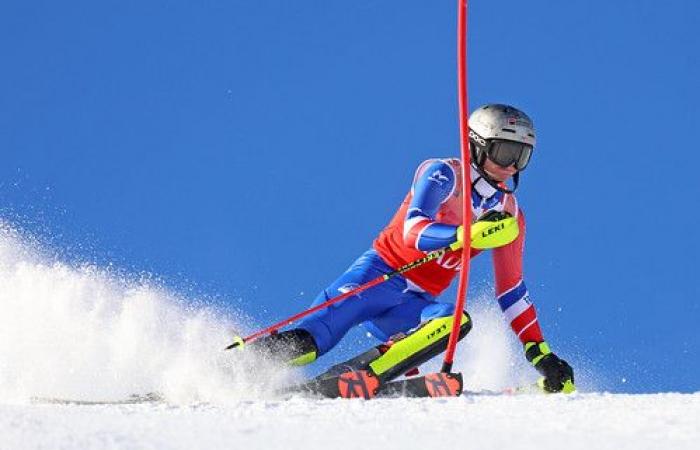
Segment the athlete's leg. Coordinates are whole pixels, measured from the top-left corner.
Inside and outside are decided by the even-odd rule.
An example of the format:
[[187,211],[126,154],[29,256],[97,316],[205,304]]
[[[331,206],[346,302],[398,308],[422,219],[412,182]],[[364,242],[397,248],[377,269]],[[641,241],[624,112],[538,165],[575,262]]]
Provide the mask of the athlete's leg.
[[397,305],[363,323],[362,326],[375,338],[383,343],[373,347],[355,357],[333,366],[318,377],[323,378],[338,375],[349,370],[368,370],[371,362],[377,359],[388,350],[392,335],[396,336],[400,333],[407,332],[421,323],[421,313],[428,306],[434,304],[432,297],[426,294],[422,296],[407,293],[405,288],[399,293],[394,294],[402,301]]
[[[404,302],[363,324],[375,337],[381,338],[385,342],[349,360],[334,366],[322,375],[321,378],[339,374],[350,369],[370,370],[383,381],[389,381],[417,367],[446,350],[453,319],[453,305],[433,301],[430,295],[406,291],[402,295]],[[471,329],[471,320],[466,312],[462,314],[459,339],[463,338]]]
[[372,336],[383,342],[389,341],[393,336],[406,333],[428,319],[423,319],[423,311],[433,305],[442,305],[434,301],[432,296],[426,293],[402,292],[402,303],[385,311],[381,314],[362,324]]
[[[407,285],[403,277],[395,277],[383,283],[346,299],[336,304],[317,312],[303,320],[296,328],[260,339],[250,345],[279,360],[294,364],[305,364],[311,362],[334,347],[350,328],[378,315],[401,302],[401,294]],[[312,304],[313,307],[393,270],[371,249],[364,254],[341,276],[319,294]]]
[[[391,380],[423,364],[446,350],[453,323],[453,314],[454,306],[446,303],[434,303],[425,307],[421,314],[421,323],[416,327],[391,339],[387,350],[378,358],[370,363],[369,366],[374,374],[384,381]],[[467,313],[463,311],[460,324],[459,339],[463,338],[471,330],[472,324],[471,319]],[[374,321],[380,326],[384,323],[392,323],[387,316],[395,314],[401,316],[400,306]]]

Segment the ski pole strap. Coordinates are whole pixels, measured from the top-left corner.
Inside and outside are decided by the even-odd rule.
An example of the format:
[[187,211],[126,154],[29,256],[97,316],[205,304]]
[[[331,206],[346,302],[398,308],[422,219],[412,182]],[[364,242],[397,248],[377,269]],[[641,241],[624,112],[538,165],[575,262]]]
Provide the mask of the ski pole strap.
[[543,341],[538,343],[536,342],[527,342],[524,347],[526,359],[534,366],[535,366],[547,355],[551,353],[551,351],[547,343]]

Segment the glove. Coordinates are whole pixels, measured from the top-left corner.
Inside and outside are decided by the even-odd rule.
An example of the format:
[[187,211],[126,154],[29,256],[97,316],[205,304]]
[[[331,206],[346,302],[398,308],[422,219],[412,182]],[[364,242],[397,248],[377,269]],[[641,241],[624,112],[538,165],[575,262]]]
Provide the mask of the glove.
[[[477,249],[487,249],[499,247],[509,244],[517,238],[519,234],[518,220],[507,213],[494,211],[489,211],[478,219],[471,227],[471,247]],[[456,231],[456,244],[459,249],[463,246],[464,238],[464,227],[460,225]]]
[[525,344],[525,355],[528,360],[543,377],[537,383],[544,391],[552,393],[570,393],[575,391],[573,368],[565,361],[552,352],[546,342],[529,342]]

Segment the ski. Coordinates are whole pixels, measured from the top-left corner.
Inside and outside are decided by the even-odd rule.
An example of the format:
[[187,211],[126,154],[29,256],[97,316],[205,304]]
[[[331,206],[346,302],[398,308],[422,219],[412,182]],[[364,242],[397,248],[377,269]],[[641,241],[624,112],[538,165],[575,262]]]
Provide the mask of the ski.
[[395,381],[389,382],[382,386],[379,393],[380,397],[457,397],[461,395],[463,391],[463,381],[461,373],[446,373],[438,372]]
[[124,405],[150,403],[156,403],[164,401],[163,395],[155,392],[145,394],[134,394],[126,398],[114,400],[83,400],[66,398],[46,397],[33,397],[30,399],[31,403],[40,404],[80,405],[86,406],[97,405]]
[[551,392],[545,389],[543,381],[541,377],[538,381],[531,383],[518,386],[512,386],[504,388],[500,390],[487,390],[489,389],[470,391],[468,390],[464,391],[464,395],[484,396],[519,395],[557,395],[555,394],[568,395],[577,392],[575,385],[569,381],[566,382],[561,392]]
[[515,386],[510,386],[499,390],[491,389],[467,390],[463,390],[463,395],[468,396],[507,396],[530,395],[542,395],[547,393],[542,390],[535,384],[527,384],[529,385]]
[[383,382],[369,370],[348,370],[338,375],[321,377],[302,384],[283,389],[277,392],[282,395],[296,394],[317,396],[328,398],[359,398],[367,400],[378,397],[384,398],[399,397],[455,397],[461,395],[463,388],[462,374],[458,373],[432,373],[421,376],[388,382]]
[[295,394],[308,395],[329,398],[355,398],[370,399],[375,397],[378,393],[380,385],[380,380],[371,371],[363,370],[349,370],[337,375],[319,377],[302,384],[278,390],[277,393],[282,395]]

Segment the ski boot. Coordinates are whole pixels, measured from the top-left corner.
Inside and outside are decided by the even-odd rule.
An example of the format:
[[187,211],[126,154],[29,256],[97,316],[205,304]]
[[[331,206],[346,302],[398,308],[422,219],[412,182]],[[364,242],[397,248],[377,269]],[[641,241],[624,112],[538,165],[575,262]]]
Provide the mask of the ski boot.
[[[377,346],[347,361],[336,365],[299,388],[299,390],[316,393],[327,397],[362,398],[371,398],[377,395],[388,396],[398,395],[427,397],[460,395],[462,390],[461,375],[437,373],[411,379],[396,381],[391,381],[404,374],[417,372],[419,366],[446,350],[453,320],[451,316],[431,319],[423,323],[406,335],[395,335],[387,342]],[[462,314],[459,339],[462,339],[471,329],[472,323],[468,313]]]
[[565,361],[552,352],[546,342],[527,342],[524,347],[526,357],[528,360],[543,377],[538,380],[538,386],[544,391],[550,393],[573,393],[576,389],[574,383],[574,373],[572,367]]
[[308,364],[316,360],[318,353],[318,348],[313,337],[308,331],[301,329],[294,329],[272,334],[271,334],[246,345],[249,349],[265,358],[275,362],[295,366],[299,366]]

